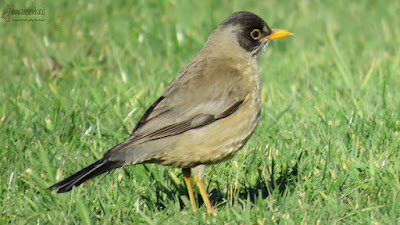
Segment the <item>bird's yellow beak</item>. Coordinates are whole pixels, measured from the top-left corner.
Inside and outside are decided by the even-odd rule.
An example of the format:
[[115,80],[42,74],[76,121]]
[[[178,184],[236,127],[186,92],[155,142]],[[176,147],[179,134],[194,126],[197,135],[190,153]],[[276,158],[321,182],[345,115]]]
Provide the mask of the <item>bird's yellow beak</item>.
[[272,30],[271,34],[261,39],[262,42],[270,41],[271,40],[284,38],[290,36],[294,34],[290,32],[282,29],[272,29]]

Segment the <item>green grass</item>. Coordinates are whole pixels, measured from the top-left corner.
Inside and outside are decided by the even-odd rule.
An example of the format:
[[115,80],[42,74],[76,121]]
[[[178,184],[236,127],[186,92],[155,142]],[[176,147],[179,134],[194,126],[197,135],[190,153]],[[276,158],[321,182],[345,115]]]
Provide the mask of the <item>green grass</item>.
[[[117,224],[272,224],[397,224],[400,216],[400,121],[400,34],[399,1],[289,1],[217,1],[206,0],[187,3],[176,1],[138,1],[129,4],[107,1],[91,4],[69,1],[20,1],[9,4],[15,9],[31,6],[46,7],[45,22],[0,22],[1,43],[0,72],[0,224]],[[192,212],[180,170],[153,165],[141,165],[123,168],[94,179],[66,194],[59,195],[45,188],[100,158],[108,149],[126,138],[148,106],[152,104],[175,75],[201,48],[213,28],[231,13],[239,10],[250,10],[263,17],[272,28],[283,28],[296,33],[293,37],[273,42],[260,60],[263,103],[262,117],[256,132],[242,151],[230,160],[208,168],[204,180],[214,206],[218,213],[215,217],[207,215],[198,192],[199,213]]]

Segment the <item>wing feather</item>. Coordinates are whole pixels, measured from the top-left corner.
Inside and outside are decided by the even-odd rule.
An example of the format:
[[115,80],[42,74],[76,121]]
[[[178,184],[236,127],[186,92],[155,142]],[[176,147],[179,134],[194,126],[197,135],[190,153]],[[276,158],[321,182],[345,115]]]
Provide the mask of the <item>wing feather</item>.
[[131,146],[141,144],[149,141],[167,137],[177,135],[192,129],[196,129],[210,124],[218,120],[229,116],[237,111],[245,101],[248,93],[242,74],[235,68],[226,66],[235,64],[227,63],[218,63],[216,59],[212,64],[204,60],[200,62],[192,62],[178,74],[176,78],[170,83],[160,98],[159,97],[144,114],[135,127],[129,139],[107,152],[108,156],[114,152],[129,148]]

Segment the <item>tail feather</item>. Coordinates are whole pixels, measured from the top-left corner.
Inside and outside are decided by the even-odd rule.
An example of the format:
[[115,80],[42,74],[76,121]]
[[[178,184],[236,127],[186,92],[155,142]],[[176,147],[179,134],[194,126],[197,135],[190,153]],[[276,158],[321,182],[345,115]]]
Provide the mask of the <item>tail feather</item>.
[[78,186],[84,182],[94,177],[104,173],[111,170],[122,166],[124,162],[120,161],[111,161],[107,159],[109,158],[104,158],[92,164],[76,173],[61,181],[53,185],[48,188],[50,190],[58,190],[57,193],[61,193],[68,192],[72,190],[73,186]]

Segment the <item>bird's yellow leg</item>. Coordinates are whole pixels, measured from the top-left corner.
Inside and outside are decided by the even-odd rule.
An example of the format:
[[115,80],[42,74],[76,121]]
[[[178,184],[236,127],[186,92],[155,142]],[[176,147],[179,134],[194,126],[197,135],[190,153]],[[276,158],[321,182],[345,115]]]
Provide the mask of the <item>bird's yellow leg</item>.
[[186,184],[189,196],[190,201],[192,206],[192,210],[195,212],[197,212],[197,208],[196,203],[194,197],[191,181],[191,168],[183,168],[182,170],[183,174],[183,178]]
[[199,188],[201,196],[202,196],[204,203],[206,206],[208,214],[211,215],[212,213],[212,207],[210,201],[208,197],[208,195],[204,187],[203,183],[200,178],[195,175],[194,176],[195,182],[196,182]]

